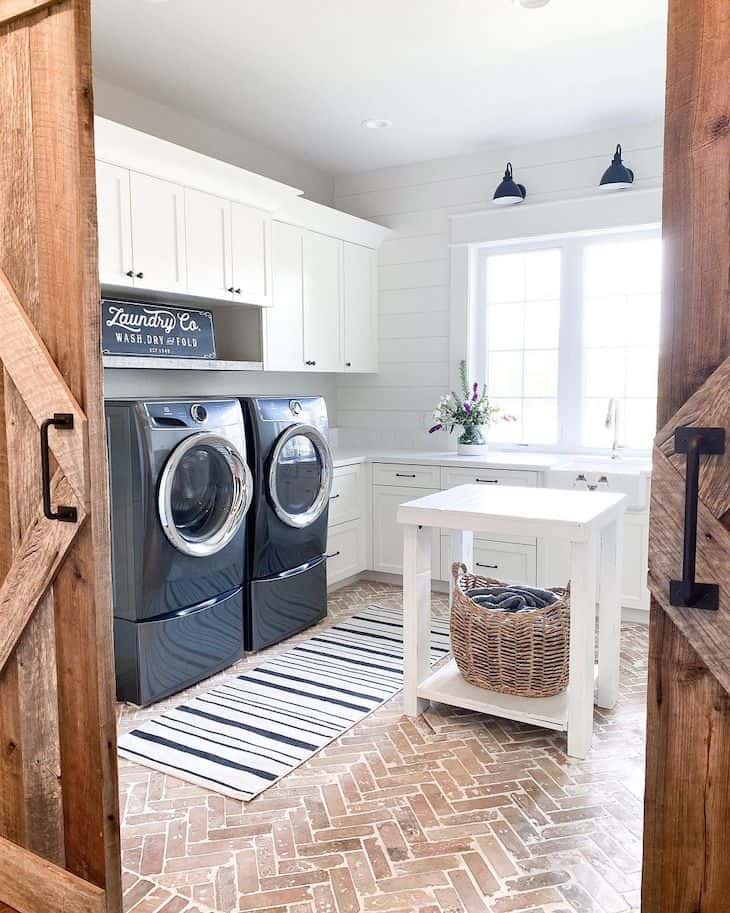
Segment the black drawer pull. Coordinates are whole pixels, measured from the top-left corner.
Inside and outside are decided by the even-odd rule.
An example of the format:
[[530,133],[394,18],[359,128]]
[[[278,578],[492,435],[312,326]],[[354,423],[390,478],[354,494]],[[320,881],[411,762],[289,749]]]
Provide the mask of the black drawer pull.
[[55,413],[53,418],[47,419],[41,424],[40,432],[41,446],[42,492],[44,514],[47,519],[65,522],[77,522],[77,509],[73,506],[59,505],[57,511],[53,512],[51,500],[51,485],[48,435],[49,427],[53,426],[59,430],[74,430],[74,417],[72,413]]
[[479,567],[491,569],[498,569],[499,565],[495,564],[487,564],[476,562],[476,566]]
[[325,555],[325,559],[330,559],[339,556],[341,552],[339,550],[335,552],[330,554]]
[[684,426],[675,429],[674,452],[686,454],[685,503],[682,580],[670,580],[670,603],[675,606],[690,607],[712,610],[719,609],[719,586],[712,583],[700,583],[696,581],[696,561],[700,460],[701,455],[722,455],[725,451],[725,428],[717,428]]
[[416,478],[416,474],[415,473],[411,474],[401,473],[396,472],[394,476],[401,478]]
[[476,482],[478,483],[491,484],[498,484],[500,480],[496,479],[486,479],[476,478]]
[[330,496],[330,501],[334,500],[340,497],[340,494],[338,493],[335,494]]

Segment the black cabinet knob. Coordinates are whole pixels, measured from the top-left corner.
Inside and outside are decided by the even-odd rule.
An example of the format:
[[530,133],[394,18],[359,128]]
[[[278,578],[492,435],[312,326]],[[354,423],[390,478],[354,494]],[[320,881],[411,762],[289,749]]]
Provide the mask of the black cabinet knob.
[[145,278],[144,277],[144,273],[142,272],[137,272],[136,274],[136,278],[141,279]]
[[305,363],[305,365],[313,366],[316,365],[316,361],[312,360],[306,360]]
[[232,286],[230,287],[228,287],[227,290],[229,293],[233,293],[234,291],[234,287]]
[[351,367],[351,363],[352,362],[348,361],[344,363],[346,367]]
[[134,274],[133,270],[130,270],[126,272],[126,276],[130,278],[134,278]]
[[241,295],[241,288],[236,288],[235,290],[235,294]]

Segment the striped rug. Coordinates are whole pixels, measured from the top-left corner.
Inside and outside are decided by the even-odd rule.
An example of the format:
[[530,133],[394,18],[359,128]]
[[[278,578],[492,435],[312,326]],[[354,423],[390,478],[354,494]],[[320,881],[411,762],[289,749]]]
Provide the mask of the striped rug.
[[[271,786],[384,703],[401,689],[403,680],[403,640],[402,611],[372,605],[340,623],[324,629],[290,649],[147,722],[119,739],[119,753],[126,758],[246,802]],[[449,651],[448,622],[433,619],[431,637],[431,664],[444,657]]]

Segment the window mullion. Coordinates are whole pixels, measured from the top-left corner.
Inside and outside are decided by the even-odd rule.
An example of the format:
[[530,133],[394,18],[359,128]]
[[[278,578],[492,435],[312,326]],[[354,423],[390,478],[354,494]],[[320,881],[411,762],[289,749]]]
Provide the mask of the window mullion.
[[561,314],[559,348],[559,377],[558,400],[560,436],[559,443],[560,449],[575,450],[580,446],[581,430],[582,364],[582,306],[583,284],[583,243],[577,239],[566,240],[563,248],[561,298]]

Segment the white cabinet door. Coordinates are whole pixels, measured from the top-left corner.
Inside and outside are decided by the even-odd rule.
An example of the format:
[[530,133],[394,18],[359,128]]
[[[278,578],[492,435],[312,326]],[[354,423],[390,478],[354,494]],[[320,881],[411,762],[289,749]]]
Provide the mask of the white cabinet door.
[[346,372],[374,372],[378,371],[377,308],[376,286],[377,280],[376,252],[372,249],[348,242],[343,244],[344,300],[343,310],[344,326],[344,367]]
[[271,219],[268,213],[236,202],[231,203],[232,269],[233,300],[260,306],[268,306],[272,305],[271,288]]
[[[375,485],[373,489],[373,566],[376,571],[398,574],[402,574],[403,553],[403,527],[397,521],[397,510],[401,503],[434,493],[437,489],[427,489],[415,490],[411,488]],[[440,529],[433,529],[431,554],[432,570],[432,579],[441,579]]]
[[134,285],[132,247],[130,187],[130,172],[126,169],[103,162],[97,162],[96,167],[98,233],[99,241],[99,270],[101,283],[119,286],[130,286]]
[[313,371],[341,371],[343,366],[341,313],[342,309],[342,241],[306,230],[303,235],[303,315],[304,337],[304,368]]
[[185,227],[187,274],[187,291],[192,294],[221,299],[233,298],[230,268],[231,232],[231,202],[213,195],[185,188]]
[[648,537],[649,533],[647,513],[626,513],[624,523],[622,605],[637,609],[648,609],[650,598],[647,585],[648,565]]
[[185,254],[185,226],[184,189],[176,184],[131,171],[131,211],[134,281],[135,287],[170,292],[185,293],[187,289]]
[[330,585],[355,575],[365,569],[364,528],[360,519],[339,524],[328,529],[327,538],[327,581]]
[[277,371],[301,371],[303,366],[302,257],[302,230],[284,223],[274,222],[272,226],[272,293],[273,306],[263,314],[264,326],[264,369]]

